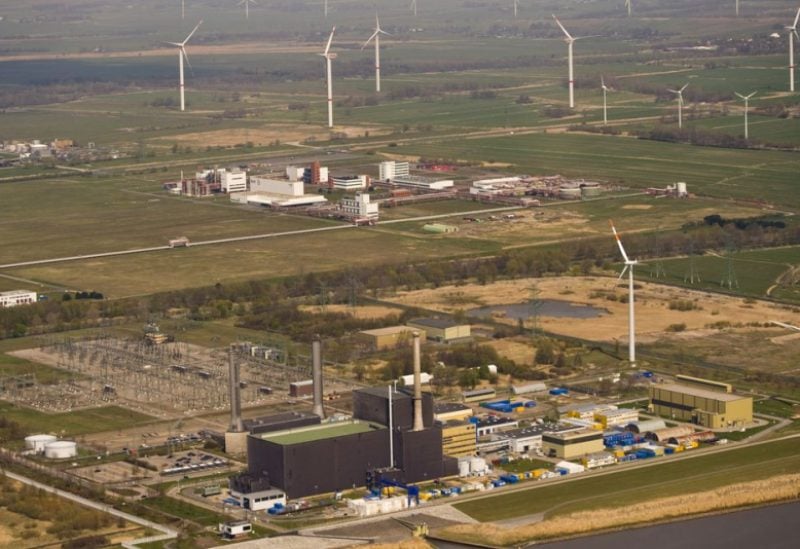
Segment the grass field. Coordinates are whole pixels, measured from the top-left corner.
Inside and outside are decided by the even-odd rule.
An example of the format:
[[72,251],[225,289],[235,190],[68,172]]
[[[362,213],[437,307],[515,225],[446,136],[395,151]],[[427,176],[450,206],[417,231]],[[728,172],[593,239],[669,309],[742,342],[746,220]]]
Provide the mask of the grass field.
[[765,478],[779,474],[796,472],[800,464],[796,438],[736,449],[712,455],[673,461],[666,460],[657,466],[563,482],[539,488],[483,498],[454,505],[457,509],[482,522],[501,520],[544,512],[549,517],[577,511],[632,505],[651,498],[655,492],[661,497],[697,492],[741,481]]
[[47,414],[30,409],[18,407],[0,400],[0,412],[5,417],[20,424],[27,431],[31,433],[56,433],[61,436],[67,436],[72,437],[89,433],[128,428],[133,426],[147,423],[155,419],[150,416],[116,406],[109,406],[58,414]]
[[158,496],[153,498],[149,498],[141,502],[142,505],[183,519],[198,523],[204,526],[216,526],[220,523],[229,519],[226,516],[189,503],[166,496]]

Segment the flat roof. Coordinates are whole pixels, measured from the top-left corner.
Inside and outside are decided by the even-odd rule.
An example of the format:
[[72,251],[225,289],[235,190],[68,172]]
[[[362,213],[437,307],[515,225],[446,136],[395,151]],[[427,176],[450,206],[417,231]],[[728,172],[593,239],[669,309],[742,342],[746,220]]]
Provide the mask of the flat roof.
[[409,321],[409,324],[414,324],[422,326],[425,326],[442,329],[468,324],[458,323],[451,319],[435,317],[429,318],[416,318]]
[[[367,394],[384,398],[388,400],[388,386],[386,387],[368,387],[354,390],[353,392]],[[412,398],[412,395],[402,388],[398,388],[392,391],[392,396],[393,400],[396,400]]]
[[746,397],[739,395],[690,386],[675,384],[655,384],[651,387],[658,389],[676,392],[707,399],[730,402],[752,397]]
[[438,414],[459,411],[463,411],[472,410],[470,407],[463,404],[458,403],[446,402],[435,402],[434,405],[434,414]]
[[281,445],[293,445],[368,432],[374,430],[383,430],[385,427],[376,423],[359,420],[348,421],[311,426],[265,434],[255,435],[259,438]]
[[251,427],[269,425],[278,425],[282,423],[299,419],[316,418],[316,414],[292,411],[293,412],[283,412],[267,416],[262,416],[243,420],[244,425]]
[[543,435],[546,431],[546,429],[539,426],[530,427],[519,429],[515,429],[502,432],[502,436],[505,438],[516,439],[521,439]]
[[376,336],[389,335],[393,335],[399,333],[412,332],[416,329],[408,326],[401,325],[399,326],[393,326],[381,328],[360,331],[359,333],[363,334]]
[[12,290],[8,291],[0,292],[0,296],[5,297],[11,297],[21,295],[25,295],[32,294],[36,293],[36,292],[28,290]]

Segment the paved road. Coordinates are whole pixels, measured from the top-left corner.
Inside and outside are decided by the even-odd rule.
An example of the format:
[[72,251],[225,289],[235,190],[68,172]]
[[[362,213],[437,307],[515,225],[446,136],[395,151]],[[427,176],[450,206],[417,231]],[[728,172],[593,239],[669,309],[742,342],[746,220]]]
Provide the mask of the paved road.
[[161,535],[147,537],[123,543],[123,547],[130,549],[140,544],[165,540],[175,539],[179,536],[177,531],[157,523],[118,510],[106,504],[93,501],[59,489],[52,487],[29,478],[6,471],[1,471],[4,475],[15,480],[80,504],[145,527],[161,532]]

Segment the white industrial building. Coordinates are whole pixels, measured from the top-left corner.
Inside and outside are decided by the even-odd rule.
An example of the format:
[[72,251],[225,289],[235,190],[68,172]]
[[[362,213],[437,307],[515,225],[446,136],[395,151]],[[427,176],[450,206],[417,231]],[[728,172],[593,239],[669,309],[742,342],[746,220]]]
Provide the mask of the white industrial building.
[[437,179],[419,176],[408,175],[400,177],[398,176],[392,179],[392,183],[400,186],[423,189],[424,190],[445,190],[454,187],[454,181],[452,180]]
[[336,189],[348,191],[355,191],[367,188],[368,184],[368,176],[364,175],[351,175],[349,176],[342,176],[329,178],[333,188]]
[[286,494],[281,490],[274,488],[246,493],[239,492],[232,487],[229,492],[231,498],[237,501],[242,509],[248,509],[252,511],[268,510],[278,504],[286,506],[287,500]]
[[[399,380],[403,386],[408,387],[412,387],[414,383],[414,374],[409,374],[400,376]],[[421,372],[420,377],[420,384],[430,384],[433,379],[433,375],[425,372]]]
[[388,182],[393,180],[397,177],[406,177],[410,175],[409,163],[405,161],[401,162],[391,160],[389,161],[384,161],[379,164],[379,179],[384,182]]
[[313,205],[328,202],[324,196],[314,194],[310,195],[304,193],[304,183],[300,181],[292,181],[288,179],[281,179],[253,176],[250,180],[250,191],[243,193],[235,193],[231,195],[231,200],[238,203],[266,206],[285,207]]
[[379,207],[378,203],[371,203],[369,194],[359,192],[353,197],[343,197],[340,202],[339,206],[343,213],[352,218],[361,219],[377,220],[379,217]]
[[195,172],[195,179],[198,181],[204,181],[208,183],[219,183],[221,190],[226,193],[242,192],[247,191],[247,172],[241,170],[237,168],[230,170],[223,168],[208,168]]
[[512,390],[515,395],[519,395],[544,392],[548,390],[546,385],[542,382],[531,382],[529,383],[521,384],[512,386]]
[[494,178],[474,181],[470,189],[470,194],[475,195],[493,195],[505,193],[510,193],[514,192],[521,182],[521,178],[517,177],[506,177],[504,178]]
[[542,445],[542,436],[545,431],[544,427],[538,426],[529,427],[502,432],[499,436],[509,439],[509,449],[513,452],[520,454],[526,453],[532,451],[541,451]]
[[11,291],[0,292],[0,308],[5,308],[36,303],[37,301],[37,293],[32,291],[24,290],[13,290]]

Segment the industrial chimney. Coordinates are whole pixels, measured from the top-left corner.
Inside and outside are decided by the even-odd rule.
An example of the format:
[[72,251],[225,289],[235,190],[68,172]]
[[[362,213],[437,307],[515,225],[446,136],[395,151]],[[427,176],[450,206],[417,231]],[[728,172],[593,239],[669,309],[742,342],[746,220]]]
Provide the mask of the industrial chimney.
[[229,370],[230,392],[231,421],[230,432],[242,432],[243,428],[241,414],[241,392],[239,367],[235,359],[235,345],[231,344],[229,348]]
[[322,368],[321,345],[320,337],[316,335],[312,344],[312,367],[313,389],[313,406],[312,413],[318,415],[321,419],[325,418],[323,403],[323,377]]
[[413,431],[419,431],[423,430],[422,398],[421,379],[420,335],[416,330],[413,334],[413,356],[414,378],[414,397],[413,402],[414,410]]

